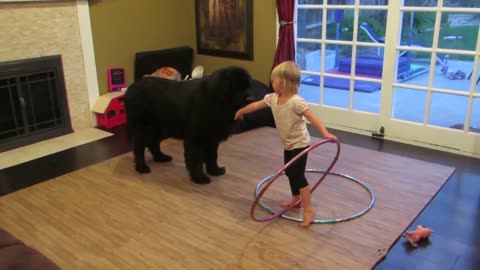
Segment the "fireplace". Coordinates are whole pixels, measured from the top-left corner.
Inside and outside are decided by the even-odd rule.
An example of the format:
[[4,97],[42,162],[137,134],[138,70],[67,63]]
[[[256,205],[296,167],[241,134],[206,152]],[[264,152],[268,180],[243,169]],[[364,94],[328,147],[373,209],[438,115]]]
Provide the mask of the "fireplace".
[[63,70],[62,59],[60,55],[18,60],[0,63],[0,152],[59,136],[73,132],[68,108]]

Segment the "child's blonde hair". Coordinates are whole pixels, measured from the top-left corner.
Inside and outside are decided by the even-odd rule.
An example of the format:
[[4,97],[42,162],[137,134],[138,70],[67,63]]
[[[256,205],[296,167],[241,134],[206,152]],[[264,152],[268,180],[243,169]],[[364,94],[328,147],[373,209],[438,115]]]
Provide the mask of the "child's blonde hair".
[[300,84],[300,79],[301,75],[300,73],[300,69],[296,63],[292,61],[284,61],[276,66],[272,71],[272,76],[276,76],[284,81],[286,89],[287,89],[293,93],[296,94],[298,93],[298,89]]

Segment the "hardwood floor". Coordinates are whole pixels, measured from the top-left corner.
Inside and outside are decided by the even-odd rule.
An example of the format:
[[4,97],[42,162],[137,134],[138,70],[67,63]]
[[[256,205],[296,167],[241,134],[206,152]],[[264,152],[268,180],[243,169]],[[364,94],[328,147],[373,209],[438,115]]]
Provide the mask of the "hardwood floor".
[[[418,223],[431,228],[435,231],[429,241],[421,243],[418,248],[413,248],[400,237],[388,254],[385,260],[380,262],[374,269],[387,269],[391,270],[404,269],[444,269],[465,270],[480,269],[480,233],[478,229],[480,225],[480,160],[398,143],[393,142],[376,140],[368,137],[339,131],[334,131],[343,143],[445,165],[456,167],[456,171],[422,212],[407,229],[412,230]],[[5,169],[0,172],[0,195],[4,195],[29,186],[110,158],[128,152],[130,148],[125,137],[124,127],[118,127],[108,131],[116,135],[87,144]],[[317,135],[315,131],[311,130],[313,136]]]

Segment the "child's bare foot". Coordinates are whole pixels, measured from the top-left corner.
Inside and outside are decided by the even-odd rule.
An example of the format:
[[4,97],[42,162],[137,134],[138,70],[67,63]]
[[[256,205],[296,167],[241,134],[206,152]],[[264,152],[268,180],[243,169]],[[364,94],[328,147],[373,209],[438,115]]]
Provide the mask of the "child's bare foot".
[[309,208],[311,209],[304,209],[303,216],[303,220],[300,224],[299,226],[306,229],[307,228],[308,228],[311,222],[311,221],[315,215],[315,210],[314,212],[313,208]]
[[281,207],[286,208],[290,207],[292,205],[297,204],[292,208],[299,208],[301,207],[301,203],[296,204],[298,203],[297,202],[301,199],[293,199],[289,201],[285,201],[281,203],[280,204]]

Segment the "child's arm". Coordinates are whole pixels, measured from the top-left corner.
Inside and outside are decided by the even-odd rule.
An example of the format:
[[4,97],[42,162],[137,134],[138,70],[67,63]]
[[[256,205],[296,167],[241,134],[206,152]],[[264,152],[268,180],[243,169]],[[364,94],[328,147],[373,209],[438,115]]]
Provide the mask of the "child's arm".
[[327,128],[324,125],[321,120],[316,117],[311,110],[307,108],[303,113],[303,114],[311,123],[322,135],[324,138],[328,139],[332,139],[335,141],[337,141],[337,137],[334,135],[328,132]]
[[244,118],[243,117],[243,115],[257,110],[267,107],[267,105],[264,100],[260,100],[249,104],[242,108],[237,111],[234,118],[235,120]]

